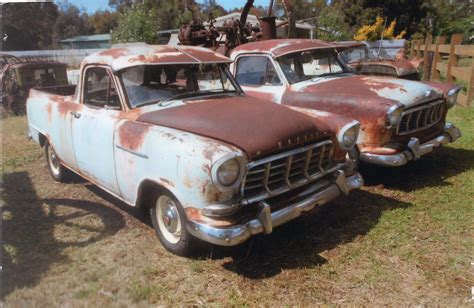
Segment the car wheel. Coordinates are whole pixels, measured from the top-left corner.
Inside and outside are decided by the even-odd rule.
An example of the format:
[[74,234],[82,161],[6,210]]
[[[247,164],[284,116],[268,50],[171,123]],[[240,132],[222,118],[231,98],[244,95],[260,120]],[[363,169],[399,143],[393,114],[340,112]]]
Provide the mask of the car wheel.
[[161,192],[155,194],[150,209],[152,223],[156,233],[160,241],[166,249],[177,255],[185,256],[190,254],[196,240],[187,231],[186,226],[187,218],[181,205],[174,197],[167,193]]
[[46,158],[48,169],[53,179],[59,182],[68,182],[71,178],[72,172],[66,168],[62,164],[61,166],[60,160],[50,143],[46,140],[44,145]]

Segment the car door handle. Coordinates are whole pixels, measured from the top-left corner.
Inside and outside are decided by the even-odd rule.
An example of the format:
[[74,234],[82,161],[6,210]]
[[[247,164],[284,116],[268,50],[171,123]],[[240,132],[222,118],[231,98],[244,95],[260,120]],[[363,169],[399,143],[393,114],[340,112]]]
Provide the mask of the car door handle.
[[75,118],[79,119],[81,116],[81,114],[77,112],[71,112],[69,113],[75,117]]

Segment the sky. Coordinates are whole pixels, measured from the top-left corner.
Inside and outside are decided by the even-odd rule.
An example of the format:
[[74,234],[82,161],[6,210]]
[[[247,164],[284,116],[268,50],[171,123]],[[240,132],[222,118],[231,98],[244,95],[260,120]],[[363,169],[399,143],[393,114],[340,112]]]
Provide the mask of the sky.
[[[80,8],[84,8],[88,13],[92,13],[98,10],[110,9],[108,5],[109,0],[69,0],[69,2],[79,7]],[[217,3],[224,7],[227,10],[232,9],[236,7],[242,7],[246,4],[246,0],[218,0]],[[265,7],[269,5],[269,0],[255,0],[254,5],[257,6],[261,5]],[[203,1],[197,0],[197,2],[202,3]],[[57,2],[59,1],[54,1]]]

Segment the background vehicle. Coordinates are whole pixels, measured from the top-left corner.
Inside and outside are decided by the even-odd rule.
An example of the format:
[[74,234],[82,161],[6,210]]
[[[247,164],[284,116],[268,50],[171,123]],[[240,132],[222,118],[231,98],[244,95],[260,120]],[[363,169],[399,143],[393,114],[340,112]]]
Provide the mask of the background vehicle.
[[339,53],[340,60],[356,72],[365,75],[387,76],[412,80],[420,80],[420,73],[418,69],[420,63],[414,62],[407,59],[384,57],[370,51],[368,47],[363,43],[335,43],[339,46],[336,49]]
[[446,123],[447,110],[456,104],[457,95],[460,89],[455,86],[438,83],[424,83],[394,78],[357,75],[348,70],[338,59],[336,51],[338,45],[333,43],[302,39],[275,40],[240,45],[232,51],[231,58],[234,62],[231,69],[244,90],[248,95],[272,101],[281,104],[331,112],[353,118],[361,123],[361,131],[357,143],[357,152],[352,153],[355,160],[386,166],[398,166],[406,164],[409,160],[417,159],[440,145],[455,141],[462,133],[451,123]]
[[63,63],[52,61],[47,61],[28,58],[26,59],[18,58],[8,54],[1,54],[0,58],[2,66],[0,74],[0,78],[2,82],[2,91],[1,95],[2,105],[6,112],[10,112],[17,115],[26,113],[25,104],[29,90],[35,87],[51,87],[68,85],[67,72],[67,65]]
[[301,214],[361,186],[363,182],[361,177],[346,159],[347,152],[354,146],[359,130],[359,122],[334,114],[327,122],[328,113],[305,112],[310,115],[268,102],[245,96],[227,68],[230,59],[206,49],[193,47],[143,46],[105,50],[87,57],[82,63],[79,86],[67,86],[32,90],[27,102],[29,131],[33,139],[44,147],[50,173],[55,180],[64,181],[72,170],[133,207],[138,206],[150,210],[153,225],[162,244],[170,251],[183,255],[190,253],[196,238],[219,245],[237,245],[257,233],[271,233],[273,228],[297,217]]

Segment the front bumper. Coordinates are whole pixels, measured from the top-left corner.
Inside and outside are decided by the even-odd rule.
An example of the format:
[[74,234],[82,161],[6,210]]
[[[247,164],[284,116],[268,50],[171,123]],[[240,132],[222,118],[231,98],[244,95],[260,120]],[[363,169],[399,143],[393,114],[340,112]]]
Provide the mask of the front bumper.
[[418,159],[422,156],[433,151],[433,149],[440,146],[454,141],[461,137],[461,131],[451,123],[446,123],[444,129],[443,133],[425,143],[420,144],[418,138],[411,138],[408,144],[408,149],[399,153],[389,155],[385,155],[366,153],[360,153],[360,160],[367,163],[385,166],[393,167],[405,165],[409,161]]
[[304,212],[310,211],[317,206],[327,203],[336,198],[344,194],[348,194],[351,190],[359,188],[363,185],[363,177],[358,173],[346,178],[344,172],[338,170],[332,180],[322,180],[318,181],[303,192],[304,198],[281,209],[271,212],[269,204],[264,201],[257,203],[260,209],[257,217],[244,223],[224,228],[213,227],[193,220],[188,220],[187,229],[192,235],[204,241],[223,246],[232,246],[237,245],[245,241],[252,236],[261,233],[270,234],[274,228],[298,217]]

